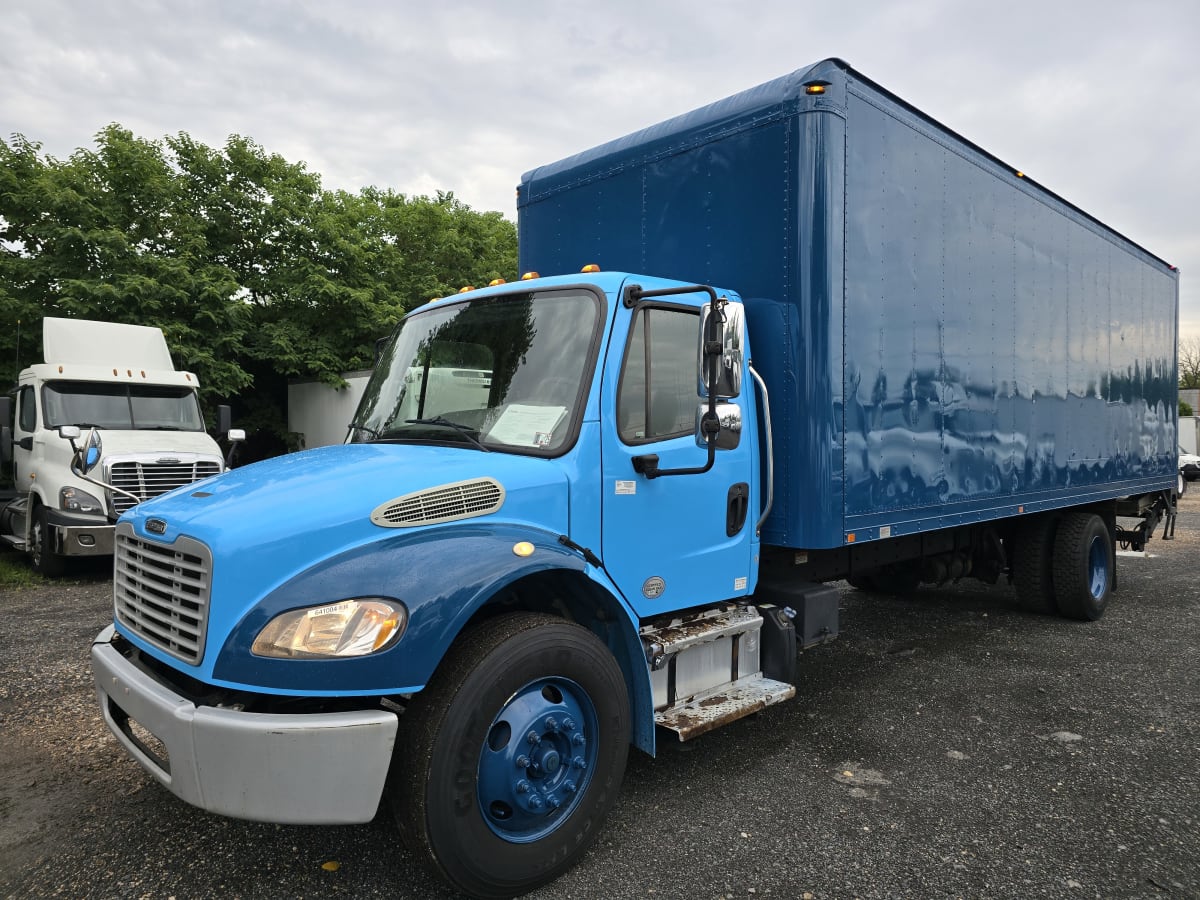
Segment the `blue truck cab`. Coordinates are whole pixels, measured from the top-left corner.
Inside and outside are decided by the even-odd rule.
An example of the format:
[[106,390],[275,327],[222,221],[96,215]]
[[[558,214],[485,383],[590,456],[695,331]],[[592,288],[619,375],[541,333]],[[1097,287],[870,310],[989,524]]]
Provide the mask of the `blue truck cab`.
[[431,301],[406,315],[381,355],[344,444],[268,460],[181,489],[128,511],[115,528],[114,620],[91,648],[98,698],[108,728],[143,767],[182,800],[216,813],[266,822],[365,823],[387,798],[405,843],[453,886],[474,896],[513,896],[558,877],[586,850],[616,798],[630,745],[651,754],[664,734],[687,740],[794,696],[799,654],[838,635],[838,579],[877,596],[968,577],[1013,583],[1026,609],[1084,620],[1101,616],[1116,586],[1115,543],[1141,547],[1174,510],[1176,270],[939,124],[840,61],[830,60],[525,175],[518,193],[523,278]]

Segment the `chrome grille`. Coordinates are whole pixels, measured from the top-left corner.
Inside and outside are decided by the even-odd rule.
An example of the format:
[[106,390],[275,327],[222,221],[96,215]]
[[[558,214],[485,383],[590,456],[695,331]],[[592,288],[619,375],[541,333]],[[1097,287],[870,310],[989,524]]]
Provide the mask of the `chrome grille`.
[[114,597],[115,617],[120,631],[139,637],[186,663],[197,665],[203,657],[211,587],[211,555],[206,545],[189,538],[179,536],[173,544],[161,544],[136,537],[130,523],[120,522],[115,532]]
[[137,496],[138,502],[123,493],[112,492],[113,507],[118,515],[140,502],[165,493],[177,488],[220,473],[221,467],[219,460],[202,460],[171,462],[158,462],[134,460],[117,460],[109,467],[108,482],[114,486]]
[[377,507],[371,515],[372,522],[383,527],[409,527],[439,523],[486,515],[498,510],[503,503],[505,494],[503,487],[493,479],[476,479],[437,487],[402,496]]

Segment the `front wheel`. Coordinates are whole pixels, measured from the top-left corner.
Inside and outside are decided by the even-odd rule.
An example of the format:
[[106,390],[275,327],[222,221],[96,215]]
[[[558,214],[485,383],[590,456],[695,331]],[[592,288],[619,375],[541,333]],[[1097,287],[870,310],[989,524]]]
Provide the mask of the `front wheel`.
[[414,697],[402,720],[388,793],[405,844],[457,889],[476,897],[512,897],[555,879],[574,864],[592,842],[616,797],[625,769],[630,727],[627,693],[621,670],[604,644],[584,627],[551,616],[519,613],[484,622],[460,640],[440,666],[430,685]]
[[38,505],[34,511],[30,534],[30,556],[33,569],[43,576],[54,577],[62,575],[66,568],[66,558],[53,550],[53,539],[46,506]]

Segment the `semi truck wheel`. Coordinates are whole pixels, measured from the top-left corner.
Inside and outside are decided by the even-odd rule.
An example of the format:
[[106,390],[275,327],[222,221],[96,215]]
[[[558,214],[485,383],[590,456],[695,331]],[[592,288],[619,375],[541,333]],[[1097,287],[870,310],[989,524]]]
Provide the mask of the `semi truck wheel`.
[[1027,611],[1051,615],[1058,614],[1053,573],[1057,519],[1048,515],[1034,517],[1026,523],[1019,523],[1019,531],[1009,538],[1011,558],[1011,572],[1020,605]]
[[1103,520],[1095,514],[1076,512],[1065,515],[1058,528],[1055,543],[1054,586],[1059,610],[1065,617],[1087,621],[1097,620],[1103,615],[1110,595],[1115,563],[1111,536]]
[[416,695],[402,718],[388,794],[401,834],[412,851],[455,888],[477,897],[512,897],[549,882],[571,867],[590,845],[617,796],[626,763],[630,730],[628,698],[622,671],[604,644],[585,628],[552,616],[520,613],[487,621],[462,638],[442,663],[429,686]]
[[64,573],[66,565],[65,558],[53,550],[52,544],[51,531],[45,506],[39,504],[34,511],[30,533],[30,555],[32,566],[36,572],[49,577],[57,577]]

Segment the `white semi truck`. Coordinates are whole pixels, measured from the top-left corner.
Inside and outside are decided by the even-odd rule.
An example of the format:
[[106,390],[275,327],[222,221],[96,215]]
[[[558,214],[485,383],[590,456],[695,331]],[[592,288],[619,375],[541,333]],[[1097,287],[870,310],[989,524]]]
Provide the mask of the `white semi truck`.
[[[0,494],[0,540],[29,555],[34,568],[45,575],[61,575],[68,557],[112,555],[114,524],[121,513],[142,501],[223,471],[226,465],[217,443],[206,433],[194,373],[175,370],[163,333],[159,328],[76,319],[44,318],[43,327],[44,362],[22,370],[13,397],[0,397],[0,455],[13,466],[13,489]],[[228,407],[221,407],[219,428],[235,441],[245,434],[228,428]]]

